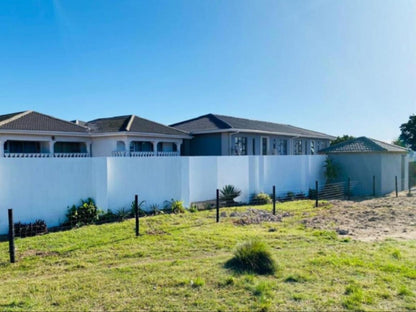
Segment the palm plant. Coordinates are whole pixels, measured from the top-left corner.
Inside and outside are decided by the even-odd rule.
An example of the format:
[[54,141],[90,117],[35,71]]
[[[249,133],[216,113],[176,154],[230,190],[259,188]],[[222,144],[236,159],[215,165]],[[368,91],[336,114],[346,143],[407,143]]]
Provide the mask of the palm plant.
[[242,191],[238,189],[232,185],[226,185],[220,190],[221,196],[220,194],[220,198],[223,202],[224,200],[227,207],[229,207],[233,206],[237,203],[233,200],[237,197],[240,196],[241,192]]

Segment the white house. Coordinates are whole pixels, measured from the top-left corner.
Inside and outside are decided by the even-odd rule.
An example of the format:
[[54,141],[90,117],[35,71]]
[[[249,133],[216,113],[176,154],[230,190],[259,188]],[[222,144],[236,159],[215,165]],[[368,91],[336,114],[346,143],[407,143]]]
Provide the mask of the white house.
[[132,115],[98,119],[88,122],[70,122],[32,111],[19,112],[0,116],[0,156],[5,157],[19,158],[24,157],[80,157],[103,156],[143,157],[154,156],[179,156],[181,145],[184,139],[188,139],[192,137],[184,132],[161,124]]

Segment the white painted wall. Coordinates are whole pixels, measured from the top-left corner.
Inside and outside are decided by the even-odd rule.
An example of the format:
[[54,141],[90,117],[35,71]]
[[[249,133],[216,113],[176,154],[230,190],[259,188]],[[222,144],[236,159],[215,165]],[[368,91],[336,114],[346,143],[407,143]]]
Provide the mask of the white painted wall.
[[20,159],[0,158],[0,234],[7,233],[7,208],[13,208],[15,221],[32,222],[38,219],[44,219],[48,226],[55,226],[64,220],[67,207],[89,197],[94,198],[98,206],[104,210],[109,208],[115,211],[122,208],[129,208],[136,193],[141,200],[146,200],[146,205],[155,204],[162,205],[164,200],[177,199],[183,200],[187,206],[192,202],[213,199],[215,198],[215,190],[227,184],[231,184],[242,190],[242,195],[236,200],[247,201],[251,193],[264,192],[271,193],[272,185],[276,185],[278,195],[285,194],[289,191],[307,193],[309,187],[313,187],[316,179],[323,183],[323,164],[326,156],[228,156],[210,157],[152,157],[146,158],[100,157],[73,159],[31,159]]
[[92,158],[81,159],[74,159],[34,158],[22,159],[0,158],[0,234],[6,233],[8,228],[7,222],[7,209],[12,208],[14,212],[14,218],[15,222],[19,221],[26,222],[32,222],[38,219],[44,219],[48,226],[55,226],[64,220],[67,208],[69,206],[76,203],[81,199],[95,196],[92,182]]

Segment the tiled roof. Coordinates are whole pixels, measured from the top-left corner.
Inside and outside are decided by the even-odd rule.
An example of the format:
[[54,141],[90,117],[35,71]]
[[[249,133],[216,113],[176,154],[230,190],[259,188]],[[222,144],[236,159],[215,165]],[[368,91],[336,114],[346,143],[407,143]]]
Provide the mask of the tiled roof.
[[88,129],[70,122],[36,112],[32,111],[25,111],[25,112],[9,114],[0,116],[0,129],[9,130],[43,131],[60,132],[75,132],[88,133]]
[[276,133],[281,135],[298,136],[328,139],[334,139],[335,137],[322,133],[301,128],[285,124],[281,124],[269,122],[246,119],[213,114],[208,114],[192,119],[171,125],[171,126],[181,130],[187,131],[193,134],[202,133],[208,131],[216,131],[220,132],[229,129],[233,129],[264,132]]
[[126,116],[121,116],[106,118],[102,118],[90,121],[86,123],[86,125],[92,133],[122,132],[152,133],[157,134],[172,135],[187,136],[188,134],[183,131],[170,127],[133,115],[124,115]]
[[358,138],[342,142],[331,146],[320,151],[320,153],[326,154],[339,153],[371,153],[380,152],[403,153],[407,153],[407,149],[398,146],[373,139],[365,137],[360,137]]

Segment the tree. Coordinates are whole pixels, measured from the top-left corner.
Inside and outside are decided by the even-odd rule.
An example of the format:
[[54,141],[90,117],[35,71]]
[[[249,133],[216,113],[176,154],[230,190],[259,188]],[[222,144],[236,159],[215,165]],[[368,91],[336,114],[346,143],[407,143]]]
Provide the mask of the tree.
[[400,137],[398,138],[392,142],[392,144],[402,147],[406,147],[406,143],[402,140],[400,138]]
[[404,142],[406,146],[409,146],[412,150],[416,150],[416,114],[415,116],[414,114],[409,117],[409,121],[407,123],[403,123],[400,127],[401,133],[399,137],[400,140]]
[[331,141],[330,145],[332,146],[333,145],[346,141],[353,139],[355,139],[355,137],[347,135],[343,135],[342,137],[338,136],[335,140]]

